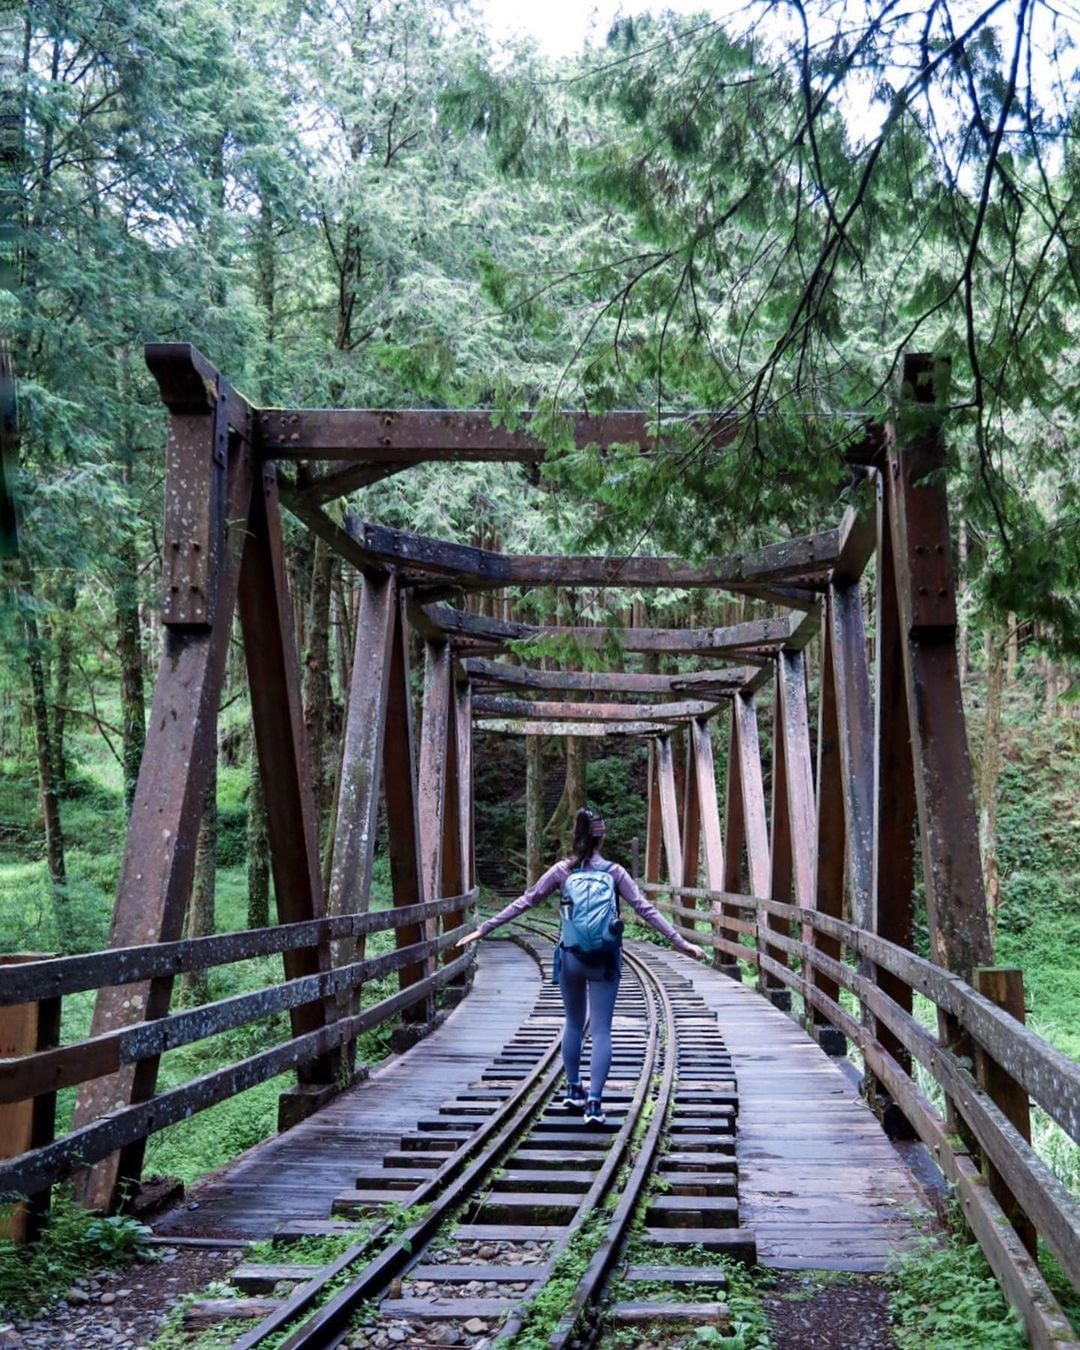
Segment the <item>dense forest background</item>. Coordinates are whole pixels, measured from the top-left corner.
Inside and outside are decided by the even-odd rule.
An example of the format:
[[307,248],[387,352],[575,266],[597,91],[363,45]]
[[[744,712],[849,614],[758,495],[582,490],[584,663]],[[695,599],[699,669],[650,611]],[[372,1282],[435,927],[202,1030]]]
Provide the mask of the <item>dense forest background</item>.
[[[669,551],[693,558],[830,524],[853,497],[842,451],[890,407],[900,353],[918,348],[949,356],[950,484],[962,594],[961,650],[998,958],[1023,964],[1038,1030],[1078,1057],[1080,801],[1076,667],[1080,644],[1080,387],[1075,352],[1080,275],[1073,35],[1059,11],[1030,0],[980,7],[936,2],[912,17],[891,4],[754,5],[727,25],[710,16],[622,19],[604,44],[562,63],[491,43],[481,9],[434,0],[29,4],[12,53],[18,102],[7,163],[17,166],[17,274],[0,310],[20,384],[19,558],[6,564],[0,628],[0,950],[83,951],[104,944],[157,658],[163,411],[141,355],[146,340],[191,340],[256,404],[537,408],[552,450],[539,473],[508,465],[426,465],[368,488],[353,502],[368,519],[507,551]],[[240,645],[234,648],[220,720],[217,786],[205,804],[190,932],[263,924],[274,912]],[[358,598],[358,576],[290,521],[289,569],[302,655],[305,714],[326,845]],[[744,417],[747,433],[721,453],[688,432],[653,457],[568,447],[558,407],[711,409]],[[569,798],[583,782],[622,842],[643,831],[642,758],[548,744],[542,754],[551,850]],[[493,613],[599,622],[613,615],[674,624],[738,618],[744,604],[674,591],[657,597],[537,591],[472,600]],[[526,869],[523,746],[484,752],[478,844],[488,884],[515,886]],[[153,1164],[191,1179],[272,1129],[275,1082],[154,1140]],[[243,1049],[238,1035],[165,1057],[165,1081],[178,1081]],[[275,977],[269,961],[184,987],[191,1002]],[[1076,1151],[1046,1128],[1056,1167],[1076,1185]],[[86,1030],[90,1003],[69,999],[66,1033]]]

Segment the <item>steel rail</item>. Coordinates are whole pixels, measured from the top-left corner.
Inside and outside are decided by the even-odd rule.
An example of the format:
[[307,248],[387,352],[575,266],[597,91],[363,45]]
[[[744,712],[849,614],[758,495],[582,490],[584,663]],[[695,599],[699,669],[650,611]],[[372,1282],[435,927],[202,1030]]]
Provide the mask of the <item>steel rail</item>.
[[[448,1159],[417,1192],[409,1206],[430,1205],[423,1217],[375,1256],[361,1272],[281,1344],[281,1350],[315,1350],[338,1345],[348,1331],[348,1325],[357,1305],[385,1289],[396,1275],[415,1262],[448,1214],[477,1188],[485,1174],[499,1165],[503,1155],[546,1103],[563,1068],[557,1057],[562,1041],[561,1032],[555,1035],[530,1073],[486,1121]],[[310,1308],[333,1280],[366,1255],[391,1228],[386,1221],[362,1241],[356,1243],[234,1344],[234,1350],[252,1350]]]
[[[569,1246],[574,1236],[604,1199],[617,1176],[630,1145],[645,1100],[653,1084],[660,1041],[660,1027],[655,998],[649,998],[651,982],[654,995],[660,983],[642,960],[624,948],[624,960],[633,967],[641,983],[648,1011],[648,1030],[643,1069],[623,1123],[613,1140],[606,1159],[596,1178],[564,1232],[553,1244],[548,1256],[549,1274],[558,1258]],[[531,1305],[542,1289],[542,1284],[526,1296],[498,1330],[500,1339],[512,1339],[524,1328]],[[625,1189],[616,1213],[622,1210],[628,1196]],[[630,1207],[632,1212],[637,1196],[635,1192]],[[672,1049],[669,1045],[668,1062],[672,1060]],[[674,1026],[668,1026],[669,1035]],[[631,1178],[638,1174],[635,1168]]]
[[[646,1188],[662,1133],[668,1118],[674,1094],[675,1070],[677,1058],[677,1029],[671,1000],[662,980],[639,958],[627,952],[631,960],[647,973],[663,1010],[666,1050],[653,1114],[603,1241],[593,1256],[571,1297],[570,1304],[548,1341],[553,1350],[561,1350],[579,1328],[580,1322],[605,1286],[613,1263],[625,1239],[630,1222]],[[593,1338],[590,1334],[585,1343],[591,1344]]]

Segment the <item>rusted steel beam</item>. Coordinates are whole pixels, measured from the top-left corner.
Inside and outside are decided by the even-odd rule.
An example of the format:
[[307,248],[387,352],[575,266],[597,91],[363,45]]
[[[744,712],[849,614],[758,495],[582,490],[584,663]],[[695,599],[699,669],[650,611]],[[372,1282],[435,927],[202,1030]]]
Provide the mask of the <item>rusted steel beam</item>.
[[[698,882],[702,834],[701,803],[695,752],[696,744],[691,734],[687,742],[687,761],[683,787],[680,824],[682,843],[682,867],[680,883],[685,886],[696,886]],[[693,721],[687,731],[692,731],[697,724]]]
[[619,627],[532,625],[472,615],[445,605],[424,606],[420,621],[426,634],[434,634],[496,648],[508,642],[544,637],[566,638],[586,647],[602,647],[612,640],[628,651],[710,655],[721,659],[726,655],[754,664],[796,639],[806,624],[806,615],[791,614],[775,618],[752,620],[735,626],[700,629],[625,628]]
[[[266,807],[268,836],[278,919],[289,924],[325,915],[316,808],[311,783],[300,687],[299,662],[283,544],[275,465],[263,463],[254,495],[241,575],[239,605],[252,709],[252,720]],[[295,978],[329,968],[331,951],[326,946],[284,954],[285,978]],[[299,1037],[335,1018],[337,1008],[329,1002],[295,1010],[291,1016],[293,1034]],[[333,1083],[336,1079],[339,1065],[333,1059],[313,1061],[302,1070],[301,1083]]]
[[838,530],[839,536],[838,557],[832,569],[830,580],[835,584],[858,582],[877,547],[876,513],[874,509],[866,510],[851,507],[846,510]]
[[[205,790],[215,752],[215,729],[240,573],[240,560],[252,498],[253,466],[247,439],[241,435],[231,447],[227,478],[227,535],[212,628],[167,628],[132,812],[127,833],[109,939],[110,948],[128,947],[180,938],[193,878],[195,846]],[[164,979],[152,983],[100,990],[95,1008],[91,1034],[98,1035],[132,1023],[167,1013],[172,980]],[[80,1130],[107,1112],[153,1092],[153,1064],[146,1064],[137,1084],[132,1068],[86,1086],[80,1093],[73,1122]],[[119,1157],[111,1157],[79,1178],[78,1195],[89,1207],[108,1210],[113,1203],[120,1166]],[[177,399],[187,386],[178,376],[169,397]],[[207,441],[213,434],[213,416],[205,414]]]
[[[261,455],[274,458],[362,459],[366,462],[444,460],[467,462],[498,460],[532,462],[543,459],[546,446],[528,432],[537,415],[529,411],[515,414],[518,430],[494,424],[498,414],[490,410],[364,409],[326,410],[304,409],[262,409],[257,418],[258,449]],[[579,449],[593,444],[604,450],[616,445],[635,444],[648,451],[658,444],[650,429],[656,420],[640,410],[617,410],[600,415],[568,410],[562,414]],[[741,432],[738,421],[713,414],[698,414],[692,419],[677,417],[664,419],[673,430],[691,419],[703,442],[717,449],[733,442]]]
[[476,657],[465,657],[460,664],[478,691],[489,686],[508,686],[516,688],[568,692],[626,694],[680,694],[708,698],[726,697],[742,686],[750,672],[744,669],[722,669],[672,674],[629,673],[617,671],[596,672],[543,670]]
[[718,711],[721,705],[701,700],[648,704],[571,702],[567,701],[537,701],[477,694],[473,699],[473,714],[478,717],[519,718],[525,720],[568,720],[592,722],[682,721],[690,718],[707,717]]
[[783,728],[783,753],[788,803],[792,874],[796,903],[808,907],[813,904],[814,876],[815,806],[807,702],[805,657],[803,653],[783,651],[777,656],[777,708]]
[[[752,694],[739,694],[733,701],[733,742],[730,755],[737,760],[740,808],[747,855],[748,876],[751,894],[761,897],[768,894],[770,870],[770,851],[764,793],[756,701]],[[725,884],[725,889],[738,890],[739,886]],[[732,847],[729,840],[728,855],[730,860]]]
[[670,731],[666,731],[657,741],[656,751],[657,780],[660,805],[661,830],[669,880],[674,885],[681,884],[683,865],[678,815],[678,799],[676,790],[673,745]]
[[945,447],[934,405],[934,362],[930,356],[908,354],[903,363],[903,395],[921,409],[919,422],[900,430],[891,422],[886,430],[888,466],[886,474],[906,682],[931,951],[938,963],[967,977],[976,965],[990,965],[991,953],[971,770],[956,653],[956,607],[946,491],[943,479],[946,464]]
[[448,762],[448,730],[453,697],[452,654],[448,642],[428,641],[425,645],[424,691],[420,741],[418,792],[418,814],[422,885],[425,898],[431,898],[441,893]]
[[[884,939],[908,950],[912,949],[915,881],[914,852],[916,813],[914,773],[904,671],[903,638],[899,615],[891,529],[888,517],[888,499],[883,478],[879,477],[877,488],[878,507],[875,672],[874,830],[870,929]],[[883,967],[876,967],[876,980],[882,991],[910,1014],[912,1007],[911,986]],[[909,1070],[910,1055],[889,1028],[882,1026],[874,1029],[885,1050]]]
[[724,854],[719,815],[712,741],[708,724],[699,718],[690,723],[690,732],[693,748],[693,761],[701,823],[702,855],[706,886],[711,889],[722,889],[724,876]]
[[[803,652],[821,629],[821,597],[815,596],[813,607],[800,616],[792,616],[792,629],[788,638],[782,645],[782,650],[790,652]],[[760,662],[759,669],[750,672],[746,681],[742,687],[745,693],[755,694],[771,682],[774,677],[772,663],[768,661]]]
[[[417,781],[407,634],[402,603],[400,599],[394,608],[394,626],[390,649],[386,721],[383,751],[383,778],[386,803],[388,844],[394,908],[407,908],[427,899],[423,890],[417,796]],[[426,975],[423,962],[406,966],[399,974],[399,983],[403,991],[419,983]],[[411,945],[424,937],[425,924],[419,922],[397,930],[398,946]],[[405,1020],[424,1021],[427,1013],[426,1001],[420,1000],[404,1011]]]
[[[837,719],[836,675],[831,644],[827,639],[822,645],[818,731],[816,802],[817,835],[814,906],[821,912],[840,919],[843,915],[846,839],[841,754],[841,740]],[[802,931],[803,942],[834,959],[841,959],[840,943],[814,926],[804,923]],[[838,984],[812,965],[806,973],[808,981],[833,1001],[839,998]],[[825,1015],[812,1003],[807,1008],[808,1020],[818,1029],[827,1026]],[[830,599],[826,606],[826,630],[830,631]],[[823,1046],[830,1050],[828,1038],[820,1035]]]
[[383,480],[410,467],[408,462],[378,464],[362,461],[319,474],[307,473],[298,479],[294,489],[296,496],[305,504],[312,507],[321,506],[340,497]]
[[658,765],[658,748],[655,742],[649,744],[648,754],[647,817],[644,880],[648,883],[659,883],[661,876],[662,846],[662,828]]
[[655,722],[626,722],[618,723],[551,721],[531,721],[519,719],[506,719],[485,718],[474,721],[476,731],[498,734],[562,737],[571,736],[592,738],[597,737],[654,737],[670,731],[670,726]]
[[[442,829],[439,894],[460,893],[464,884],[464,859],[462,851],[462,794],[458,732],[457,699],[451,670],[445,730],[446,749],[445,790],[442,812]],[[463,920],[463,915],[451,913],[443,921],[444,928],[456,928]]]
[[867,646],[861,595],[857,582],[838,583],[831,586],[826,609],[827,637],[835,679],[835,706],[839,744],[844,823],[846,827],[847,883],[853,921],[862,928],[871,926],[874,822],[873,796],[874,762],[874,729]]
[[452,578],[456,584],[471,588],[543,585],[613,587],[665,587],[739,589],[793,578],[796,582],[809,573],[814,587],[823,584],[823,577],[840,556],[840,530],[834,529],[693,565],[671,557],[598,557],[563,555],[512,555],[440,540],[357,519],[348,529],[356,558],[372,566],[393,566],[431,576]]
[[455,689],[455,712],[457,728],[458,767],[459,779],[459,842],[463,883],[471,888],[475,883],[474,790],[472,687],[467,682]]
[[[375,848],[386,726],[386,715],[392,647],[399,597],[395,578],[370,576],[363,579],[355,639],[346,725],[344,730],[335,828],[326,907],[331,916],[367,910]],[[363,938],[356,944],[338,943],[333,951],[335,965],[342,965],[365,953]]]

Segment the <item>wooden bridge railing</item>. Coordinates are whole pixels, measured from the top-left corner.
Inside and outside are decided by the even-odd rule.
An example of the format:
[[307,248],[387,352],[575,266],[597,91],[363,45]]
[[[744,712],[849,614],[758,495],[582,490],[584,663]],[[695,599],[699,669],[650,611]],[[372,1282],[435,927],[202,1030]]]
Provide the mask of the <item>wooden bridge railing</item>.
[[[463,977],[474,961],[474,951],[438,960],[464,933],[478,893],[474,891],[421,903],[219,935],[28,962],[8,969],[0,993],[0,1006],[52,1001],[86,990],[119,989],[266,956],[314,949],[322,954],[322,969],[250,991],[0,1062],[0,1105],[34,1100],[159,1059],[163,1053],[287,1011],[293,1014],[320,1004],[320,1024],[310,1031],[294,1025],[291,1038],[188,1082],[122,1106],[18,1156],[0,1161],[0,1198],[39,1196],[56,1182],[115,1153],[141,1145],[152,1134],[284,1072],[336,1054],[342,1074],[348,1074],[347,1052],[358,1036],[427,1001],[438,989]],[[365,984],[391,971],[399,972],[399,991],[362,1009],[359,994]],[[367,935],[394,930],[396,949],[370,958],[362,955]],[[348,943],[361,958],[331,968],[327,955],[329,943]],[[455,925],[438,934],[438,925],[449,921]]]
[[[1071,1328],[1035,1262],[1039,1237],[1058,1261],[1075,1289],[1080,1289],[1080,1204],[1031,1146],[1029,1102],[1034,1102],[1075,1142],[1080,1142],[1080,1066],[1025,1026],[1016,1016],[956,975],[902,947],[821,911],[757,897],[697,888],[645,884],[659,906],[699,943],[732,960],[743,960],[803,998],[809,1019],[815,1010],[859,1047],[869,1074],[884,1087],[956,1190],[966,1219],[1012,1303],[1021,1313],[1032,1345],[1049,1347],[1074,1340]],[[940,1013],[959,1024],[973,1045],[974,1059],[959,1056],[878,983],[881,973],[930,1001]],[[920,1063],[944,1094],[946,1113],[939,1112],[912,1076],[912,1061]],[[858,1017],[841,1005],[841,988],[858,1000]],[[678,901],[707,902],[707,911]]]

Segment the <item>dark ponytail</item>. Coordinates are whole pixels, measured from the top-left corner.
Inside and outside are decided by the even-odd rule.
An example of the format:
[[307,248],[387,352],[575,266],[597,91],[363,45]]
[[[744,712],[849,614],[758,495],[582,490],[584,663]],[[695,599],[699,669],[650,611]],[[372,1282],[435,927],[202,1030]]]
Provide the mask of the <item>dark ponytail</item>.
[[592,854],[605,832],[605,824],[600,813],[582,807],[576,814],[573,837],[572,860],[574,868],[580,868]]

